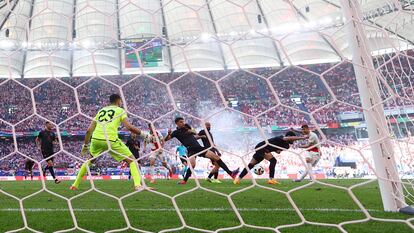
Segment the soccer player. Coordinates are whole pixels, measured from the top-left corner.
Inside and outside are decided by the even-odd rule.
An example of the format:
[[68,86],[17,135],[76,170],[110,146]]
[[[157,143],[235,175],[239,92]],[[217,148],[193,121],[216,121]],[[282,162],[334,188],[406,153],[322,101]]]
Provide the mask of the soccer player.
[[[307,136],[308,137],[308,141],[306,145],[300,146],[300,148],[305,148],[307,149],[307,153],[305,158],[306,164],[306,169],[303,173],[299,179],[293,180],[296,182],[301,182],[309,173],[313,167],[317,164],[321,157],[321,149],[319,143],[319,139],[316,133],[315,133],[310,130],[308,125],[302,125],[301,130],[302,134]],[[312,176],[309,177],[312,179]]]
[[164,142],[162,134],[159,131],[153,130],[150,123],[148,126],[150,130],[150,141],[144,140],[144,151],[146,151],[146,147],[148,143],[151,144],[151,153],[149,157],[150,165],[150,177],[151,175],[150,183],[155,183],[154,174],[155,176],[155,168],[154,166],[157,159],[162,162],[162,165],[167,169],[169,173],[169,177],[171,177],[173,173],[171,167],[168,165],[166,157],[162,149],[164,146]]
[[[199,132],[198,134],[200,137],[203,143],[204,148],[210,148],[210,150],[220,157],[221,157],[221,153],[219,152],[217,148],[214,147],[214,141],[213,136],[211,133],[211,123],[206,121],[205,126],[207,130],[206,132],[204,129]],[[218,178],[218,174],[220,166],[215,162],[212,159],[213,168],[208,176],[207,181],[211,182],[212,183],[221,183],[220,179],[219,181]],[[209,134],[212,144],[213,142],[213,148],[212,146],[209,139],[208,140],[208,136]],[[210,179],[213,177],[214,175],[214,179]]]
[[25,164],[25,179],[27,179],[27,176],[29,173],[31,180],[33,180],[33,167],[35,163],[35,162],[29,159],[26,159]]
[[96,158],[104,152],[110,149],[109,153],[113,158],[119,162],[123,161],[129,164],[130,170],[134,185],[135,190],[142,190],[141,181],[141,177],[137,165],[134,161],[133,154],[129,149],[118,137],[118,129],[122,123],[126,129],[135,134],[144,137],[144,136],[141,130],[131,124],[127,118],[127,114],[123,108],[121,108],[122,104],[122,98],[117,94],[112,94],[109,98],[110,104],[99,111],[92,122],[90,124],[87,130],[82,148],[82,154],[86,154],[88,150],[93,159],[84,163],[81,167],[75,181],[70,188],[72,190],[78,189],[80,182],[85,174],[87,173],[87,166],[90,166],[92,162],[94,162]]
[[187,149],[185,146],[181,145],[179,146],[178,146],[176,150],[176,154],[179,156],[180,160],[184,166],[183,173],[183,177],[185,176],[186,172],[186,171],[188,168],[187,160],[186,159],[188,158],[187,155],[188,154]]
[[[140,142],[141,141],[137,140],[136,134],[132,133],[128,139],[127,138],[126,145],[129,149],[133,155],[135,159],[137,159],[138,166],[139,164],[140,166],[141,162],[142,161],[138,160],[140,156]],[[131,178],[131,172],[130,170],[128,179],[130,180]]]
[[57,179],[55,175],[53,162],[54,158],[50,156],[54,155],[54,144],[57,140],[57,139],[54,132],[52,132],[53,128],[53,124],[51,122],[47,121],[45,123],[45,129],[39,132],[38,136],[36,137],[35,142],[37,146],[41,152],[44,158],[46,159],[47,165],[42,169],[44,177],[46,177],[46,170],[50,170],[49,171],[54,180],[56,184],[60,184],[60,180]]
[[[274,153],[280,154],[284,149],[286,150],[290,148],[290,144],[293,144],[293,142],[299,140],[303,140],[307,138],[306,136],[296,136],[295,132],[290,131],[284,136],[278,136],[268,139],[269,144],[266,143],[266,141],[262,141],[255,146],[256,151],[248,165],[248,168],[251,170],[255,165],[259,163],[265,159],[270,162],[269,167],[269,179],[266,183],[273,185],[280,183],[274,179],[275,168],[277,161],[273,156],[271,152],[276,152]],[[234,184],[239,184],[241,179],[246,175],[248,171],[245,167],[244,169],[240,174],[238,178],[233,181]]]
[[[220,159],[220,157],[213,152],[201,146],[197,141],[201,136],[196,135],[190,130],[185,126],[185,120],[181,117],[176,117],[175,122],[177,129],[172,132],[169,128],[168,134],[165,139],[165,142],[173,138],[178,139],[181,143],[183,145],[187,148],[189,157],[190,165],[194,168],[196,164],[196,157],[191,155],[199,154],[196,156],[204,157],[212,160],[215,162],[234,179],[238,173],[230,171],[226,164]],[[187,169],[187,171],[183,180],[178,183],[180,184],[186,184],[191,175],[191,169]]]

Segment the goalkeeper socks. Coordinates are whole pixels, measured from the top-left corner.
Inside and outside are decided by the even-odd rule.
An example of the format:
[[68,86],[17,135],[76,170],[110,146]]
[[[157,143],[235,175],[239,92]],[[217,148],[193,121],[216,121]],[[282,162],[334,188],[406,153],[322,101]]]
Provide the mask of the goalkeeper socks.
[[269,165],[269,178],[272,179],[274,178],[275,170],[275,168],[277,161],[275,158],[273,158],[269,160],[270,164]]
[[53,166],[48,166],[48,169],[54,180],[55,179],[56,179]]
[[186,182],[187,182],[190,177],[192,173],[190,168],[187,168],[187,170],[185,176],[183,180]]
[[[245,167],[241,173],[240,172],[239,178],[241,179],[247,174],[247,170]],[[249,171],[250,170],[256,165],[250,164],[248,164]]]
[[80,169],[75,181],[72,186],[76,187],[77,189],[79,185],[81,180],[82,180],[83,176],[87,173],[87,165],[88,167],[91,163],[92,162],[88,161],[84,163],[83,163]]
[[135,161],[132,161],[129,165],[131,174],[134,184],[135,187],[140,186],[141,186],[141,178],[140,174],[138,170],[137,163],[136,165]]
[[211,179],[215,173],[211,172],[210,172],[208,176],[208,179]]
[[216,161],[219,166],[230,175],[232,175],[232,171],[230,171],[226,164],[220,159],[217,161]]

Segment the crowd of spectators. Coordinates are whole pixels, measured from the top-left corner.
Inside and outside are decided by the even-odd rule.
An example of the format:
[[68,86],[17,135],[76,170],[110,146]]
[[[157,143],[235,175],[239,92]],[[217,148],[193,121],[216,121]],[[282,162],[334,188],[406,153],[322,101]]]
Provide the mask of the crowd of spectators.
[[[211,71],[180,73],[163,73],[157,74],[93,77],[87,77],[3,80],[0,86],[1,99],[0,104],[0,132],[8,134],[12,133],[12,126],[6,123],[14,124],[14,131],[17,136],[17,151],[10,136],[4,136],[0,141],[0,159],[14,152],[16,154],[0,161],[0,170],[13,169],[21,166],[24,159],[19,152],[36,160],[42,159],[33,141],[36,132],[42,129],[45,120],[50,120],[58,126],[60,131],[69,133],[85,131],[90,121],[86,116],[78,115],[79,111],[89,117],[94,117],[99,108],[106,105],[110,94],[120,93],[125,100],[125,107],[130,114],[131,121],[139,127],[148,129],[148,123],[153,122],[155,127],[163,131],[174,126],[173,119],[179,115],[184,116],[192,127],[200,128],[202,124],[200,118],[210,120],[215,117],[220,117],[232,108],[236,118],[230,118],[224,127],[231,128],[234,121],[239,122],[234,128],[247,127],[256,127],[257,123],[251,116],[255,117],[262,128],[271,131],[271,126],[288,126],[308,123],[313,119],[320,124],[339,123],[338,115],[344,112],[359,112],[361,105],[353,65],[347,62],[339,64],[323,64],[289,67],[284,69],[262,68],[239,70]],[[387,98],[384,107],[412,106],[414,97],[412,59],[399,55],[374,60],[374,65],[378,70],[381,96]],[[56,156],[56,167],[75,167],[80,161],[69,155],[81,158],[79,152],[82,141],[76,136],[62,136],[62,149]],[[225,141],[219,145],[230,154],[249,154],[255,141],[241,135],[231,145]],[[326,134],[327,140],[339,148],[339,144],[349,146],[355,145],[358,141],[353,133],[337,133],[333,131]],[[116,167],[120,165],[105,155],[97,162],[97,167]],[[393,91],[401,98],[388,98]],[[334,162],[334,152],[325,161]],[[174,153],[174,144],[166,148]],[[34,113],[40,115],[30,117]],[[240,161],[237,156],[235,160]]]

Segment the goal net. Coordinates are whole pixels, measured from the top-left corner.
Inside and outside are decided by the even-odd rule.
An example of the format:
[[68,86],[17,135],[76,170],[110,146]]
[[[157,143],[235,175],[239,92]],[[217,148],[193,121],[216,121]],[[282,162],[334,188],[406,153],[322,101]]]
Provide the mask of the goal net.
[[[299,0],[292,1],[253,0],[0,0],[0,226],[0,231],[9,232],[131,232],[254,232],[258,231],[283,232],[303,232],[321,230],[358,232],[363,229],[410,231],[414,229],[412,217],[398,212],[413,213],[414,195],[414,43],[413,2],[404,0]],[[116,154],[106,133],[109,149],[99,155],[87,168],[87,174],[77,191],[68,190],[84,163],[92,160],[89,154],[81,154],[86,131],[100,109],[107,105],[110,94],[120,94],[129,122],[153,137],[133,139],[142,146],[137,149],[141,156],[133,161],[139,165],[144,189],[135,192],[129,179],[129,166],[112,159],[111,152]],[[219,153],[223,162],[232,170],[247,168],[249,172],[239,185],[233,185],[230,176],[220,168],[217,178],[225,184],[212,185],[205,180],[214,166],[209,159],[198,156],[189,182],[184,186],[177,186],[171,179],[178,181],[185,175],[185,167],[178,154],[179,141],[175,139],[162,143],[170,130],[177,128],[173,120],[181,116],[196,134],[211,123],[211,135],[206,139]],[[277,160],[275,177],[281,184],[267,185],[270,163],[266,160],[252,168],[248,169],[257,144],[292,130],[300,131],[302,125],[309,125],[319,138],[321,157],[314,167],[305,162],[311,148],[302,148],[307,140],[296,142],[279,154],[272,153]],[[53,155],[43,157],[41,146],[34,142],[46,123],[50,121],[56,138]],[[63,183],[55,186],[49,170],[43,170],[51,158],[57,178]],[[131,134],[123,125],[119,130],[119,141],[131,140]],[[152,168],[151,157],[159,153],[166,160],[158,158]],[[302,182],[291,182],[305,173],[309,173]],[[164,161],[172,170],[172,175],[163,165]],[[262,167],[265,173],[253,172]],[[46,224],[38,224],[40,216]],[[154,149],[152,144],[163,145]],[[12,224],[9,219],[19,219]]]

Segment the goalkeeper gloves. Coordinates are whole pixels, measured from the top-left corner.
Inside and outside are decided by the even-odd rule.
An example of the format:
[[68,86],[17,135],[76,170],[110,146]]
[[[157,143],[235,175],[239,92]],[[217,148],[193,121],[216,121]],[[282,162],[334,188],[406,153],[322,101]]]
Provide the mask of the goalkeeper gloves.
[[88,153],[89,151],[89,144],[84,144],[82,147],[82,149],[81,154],[84,155]]

